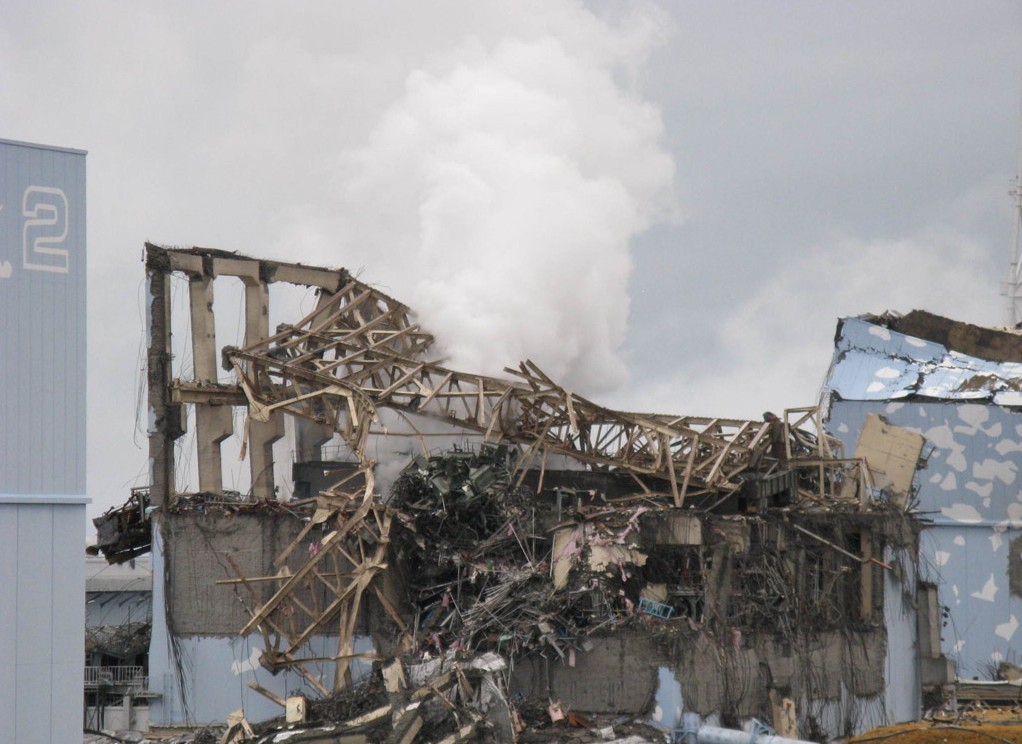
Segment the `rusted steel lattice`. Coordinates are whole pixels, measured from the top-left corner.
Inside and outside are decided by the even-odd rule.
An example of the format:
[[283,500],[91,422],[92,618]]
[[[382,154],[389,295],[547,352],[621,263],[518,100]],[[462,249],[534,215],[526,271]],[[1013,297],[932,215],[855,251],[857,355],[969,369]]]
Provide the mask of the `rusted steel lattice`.
[[[689,491],[734,490],[740,484],[735,478],[766,452],[773,422],[764,422],[626,413],[604,408],[555,383],[534,364],[527,361],[507,371],[515,380],[505,380],[457,371],[393,349],[398,340],[417,356],[427,349],[430,338],[415,327],[376,335],[372,329],[335,328],[315,323],[315,314],[265,341],[240,350],[224,350],[249,401],[250,414],[257,420],[279,409],[326,424],[353,442],[368,424],[359,408],[388,408],[429,417],[482,433],[486,439],[523,443],[533,451],[561,453],[592,465],[661,479],[669,483],[676,505],[681,506]],[[351,314],[335,313],[335,318],[350,321]]]

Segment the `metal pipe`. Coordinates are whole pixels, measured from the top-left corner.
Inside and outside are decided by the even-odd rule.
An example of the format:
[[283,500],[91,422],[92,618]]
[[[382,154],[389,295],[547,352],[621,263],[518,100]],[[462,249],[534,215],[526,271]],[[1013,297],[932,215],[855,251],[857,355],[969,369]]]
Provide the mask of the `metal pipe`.
[[702,726],[697,733],[697,744],[814,744],[801,740],[791,739],[775,735],[749,733],[741,731],[707,726]]

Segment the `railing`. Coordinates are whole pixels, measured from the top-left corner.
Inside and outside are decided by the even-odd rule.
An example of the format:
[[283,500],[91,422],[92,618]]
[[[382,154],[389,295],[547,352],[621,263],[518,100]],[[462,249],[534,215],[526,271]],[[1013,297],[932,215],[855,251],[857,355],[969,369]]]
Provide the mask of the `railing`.
[[142,666],[85,666],[84,684],[86,689],[111,686],[122,687],[128,687],[145,690],[148,686],[148,680]]

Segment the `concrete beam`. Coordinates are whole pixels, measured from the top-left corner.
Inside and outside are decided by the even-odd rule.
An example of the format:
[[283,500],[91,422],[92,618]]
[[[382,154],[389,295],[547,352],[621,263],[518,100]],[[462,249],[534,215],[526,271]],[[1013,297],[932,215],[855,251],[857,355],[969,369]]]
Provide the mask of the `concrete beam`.
[[246,406],[248,400],[241,388],[236,385],[201,385],[191,381],[176,380],[171,384],[170,393],[171,400],[176,403],[191,404],[223,405]]
[[299,285],[320,287],[331,293],[336,292],[348,276],[345,271],[295,265],[270,263],[266,263],[268,280],[272,282],[283,282]]
[[214,278],[222,275],[238,277],[248,286],[252,284],[258,284],[260,280],[260,261],[255,259],[239,258],[212,258],[212,274]]
[[179,252],[180,251],[166,250],[165,254],[169,260],[170,269],[173,271],[179,271],[187,273],[191,275],[200,275],[204,274],[203,258],[201,255]]

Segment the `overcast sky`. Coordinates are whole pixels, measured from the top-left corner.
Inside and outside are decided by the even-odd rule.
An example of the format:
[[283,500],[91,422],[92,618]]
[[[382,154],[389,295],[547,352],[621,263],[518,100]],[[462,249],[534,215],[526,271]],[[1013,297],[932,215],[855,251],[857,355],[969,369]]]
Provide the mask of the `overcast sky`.
[[144,434],[138,430],[144,241],[231,249],[255,256],[349,267],[419,309],[423,322],[440,336],[449,357],[467,370],[491,371],[529,356],[578,391],[615,407],[742,418],[813,402],[828,364],[836,319],[843,315],[922,308],[985,325],[1005,322],[999,286],[1006,276],[1014,222],[1009,189],[1017,166],[1022,76],[1022,7],[1016,2],[595,2],[442,0],[438,2],[8,2],[0,15],[0,137],[88,150],[89,320],[89,516],[125,500],[128,487],[147,482]]

